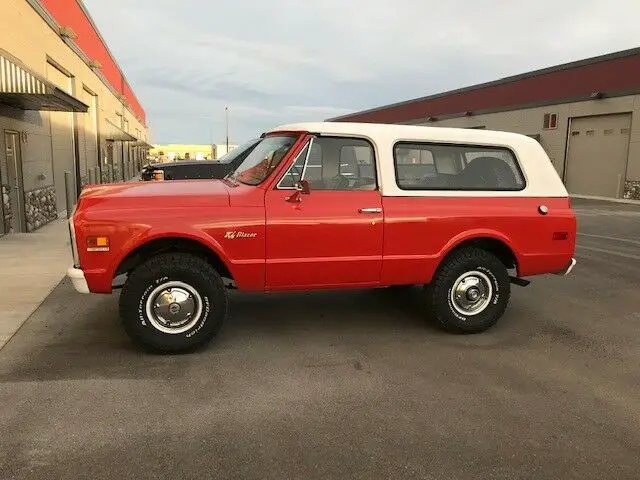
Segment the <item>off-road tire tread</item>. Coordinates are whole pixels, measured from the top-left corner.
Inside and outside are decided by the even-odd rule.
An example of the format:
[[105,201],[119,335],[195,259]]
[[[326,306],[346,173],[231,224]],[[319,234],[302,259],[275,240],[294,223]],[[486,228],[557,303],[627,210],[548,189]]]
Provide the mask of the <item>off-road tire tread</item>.
[[[226,289],[220,275],[213,266],[204,259],[189,253],[172,252],[154,256],[137,267],[129,274],[120,296],[119,309],[122,324],[126,332],[135,343],[149,351],[157,353],[186,353],[197,349],[210,342],[219,332],[228,313],[228,302]],[[182,272],[201,277],[204,282],[209,285],[209,293],[215,303],[203,330],[181,344],[159,342],[144,328],[140,327],[137,312],[141,294],[147,286],[159,276],[168,275],[175,271]]]
[[[483,332],[494,326],[506,310],[510,299],[510,281],[507,269],[503,263],[492,253],[476,247],[465,247],[456,252],[442,263],[434,275],[433,282],[425,286],[428,311],[436,318],[442,329],[455,334],[470,334]],[[460,267],[469,269],[482,266],[490,269],[498,281],[501,295],[498,303],[492,310],[492,315],[485,315],[486,311],[477,315],[484,317],[482,321],[471,324],[465,324],[460,321],[452,314],[447,300],[449,287],[458,276]]]

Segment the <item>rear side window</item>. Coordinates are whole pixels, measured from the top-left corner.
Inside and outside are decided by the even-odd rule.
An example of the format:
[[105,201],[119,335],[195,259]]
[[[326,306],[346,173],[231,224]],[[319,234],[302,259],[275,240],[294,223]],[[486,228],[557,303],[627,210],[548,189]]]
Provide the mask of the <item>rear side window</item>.
[[399,142],[394,147],[394,162],[397,185],[404,190],[463,190],[512,191],[522,190],[525,186],[524,176],[511,149],[501,147]]

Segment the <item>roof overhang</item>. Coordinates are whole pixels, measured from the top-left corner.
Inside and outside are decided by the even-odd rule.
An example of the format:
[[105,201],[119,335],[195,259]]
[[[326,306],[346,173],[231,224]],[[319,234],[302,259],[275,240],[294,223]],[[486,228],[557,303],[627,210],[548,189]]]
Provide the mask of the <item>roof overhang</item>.
[[132,146],[137,147],[142,147],[148,149],[152,149],[155,147],[154,146],[143,140],[138,140],[132,144]]
[[47,80],[32,71],[20,61],[0,48],[0,103],[22,110],[51,111],[80,112],[87,112],[89,107],[81,101],[57,87]]
[[107,140],[129,142],[134,142],[138,140],[135,137],[121,129],[118,125],[106,118],[106,130],[104,137]]

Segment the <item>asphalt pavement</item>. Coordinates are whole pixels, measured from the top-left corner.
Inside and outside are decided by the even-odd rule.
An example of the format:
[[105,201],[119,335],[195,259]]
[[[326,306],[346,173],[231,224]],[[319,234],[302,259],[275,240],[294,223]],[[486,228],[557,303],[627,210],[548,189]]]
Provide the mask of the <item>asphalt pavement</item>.
[[193,355],[157,356],[136,351],[119,326],[116,296],[80,296],[65,279],[0,352],[0,479],[110,478],[307,479],[311,478],[534,479],[638,479],[640,468],[640,206],[576,200],[579,217],[578,264],[570,277],[537,276],[527,288],[513,286],[512,303],[497,327],[484,334],[469,336],[446,335],[425,317],[419,289],[403,293],[383,290],[262,295],[232,294],[230,319],[215,342]]

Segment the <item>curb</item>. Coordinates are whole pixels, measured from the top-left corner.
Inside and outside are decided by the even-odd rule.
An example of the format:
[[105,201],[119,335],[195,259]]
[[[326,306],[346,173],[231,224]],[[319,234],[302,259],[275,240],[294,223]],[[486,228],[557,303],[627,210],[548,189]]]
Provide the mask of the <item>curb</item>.
[[615,198],[594,196],[582,195],[570,195],[571,197],[577,199],[594,200],[614,203],[618,203],[636,205],[640,206],[640,200],[630,199],[619,199]]
[[19,332],[34,314],[39,310],[42,305],[48,298],[52,294],[55,289],[59,287],[66,278],[64,275],[59,281],[55,283],[47,293],[37,304],[33,309],[18,325],[14,332],[8,337],[4,343],[0,342],[0,351],[6,347],[10,342]]

